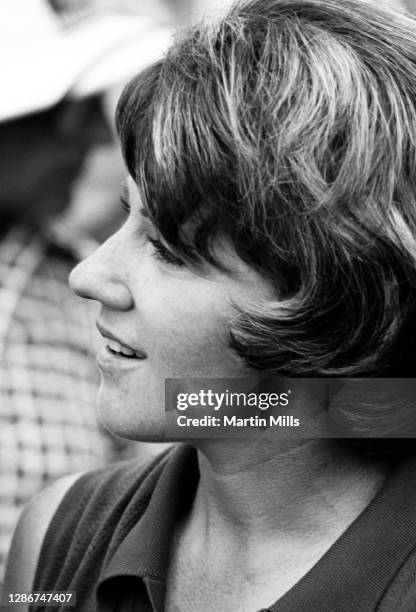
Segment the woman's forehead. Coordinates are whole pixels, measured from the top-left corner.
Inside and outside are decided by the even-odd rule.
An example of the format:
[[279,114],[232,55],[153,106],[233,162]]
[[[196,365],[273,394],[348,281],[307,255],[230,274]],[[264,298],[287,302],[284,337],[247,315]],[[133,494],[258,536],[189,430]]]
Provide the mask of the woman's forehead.
[[127,176],[122,183],[122,187],[123,191],[127,196],[129,202],[131,206],[135,205],[141,207],[142,205],[141,199],[136,184],[130,176]]
[[148,212],[144,206],[140,193],[133,179],[128,175],[123,181],[121,187],[122,191],[122,195],[128,202],[131,208],[135,210],[140,213],[143,218],[149,218]]

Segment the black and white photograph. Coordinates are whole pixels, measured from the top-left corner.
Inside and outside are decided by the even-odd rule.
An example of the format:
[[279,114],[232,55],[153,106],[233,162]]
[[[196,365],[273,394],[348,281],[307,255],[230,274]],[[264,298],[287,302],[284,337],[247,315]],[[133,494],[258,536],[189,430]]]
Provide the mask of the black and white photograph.
[[1,0],[0,15],[0,610],[17,612],[416,612],[416,0]]

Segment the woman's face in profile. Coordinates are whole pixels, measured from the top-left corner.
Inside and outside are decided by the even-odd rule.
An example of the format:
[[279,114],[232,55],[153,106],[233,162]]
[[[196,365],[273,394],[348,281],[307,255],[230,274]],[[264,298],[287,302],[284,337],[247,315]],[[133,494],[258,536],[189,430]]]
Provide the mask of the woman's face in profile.
[[135,184],[130,179],[128,186],[130,213],[122,228],[104,243],[95,253],[76,267],[70,278],[72,288],[80,295],[100,302],[101,307],[97,325],[103,338],[98,363],[102,378],[98,399],[99,414],[104,425],[118,435],[143,440],[164,439],[164,379],[170,377],[238,377],[248,373],[248,369],[228,346],[230,324],[236,313],[233,304],[241,306],[250,302],[274,298],[271,285],[239,259],[230,248],[219,247],[220,258],[234,271],[232,275],[223,273],[208,265],[203,270],[191,267],[178,260],[160,238],[157,231],[141,209],[141,204]]

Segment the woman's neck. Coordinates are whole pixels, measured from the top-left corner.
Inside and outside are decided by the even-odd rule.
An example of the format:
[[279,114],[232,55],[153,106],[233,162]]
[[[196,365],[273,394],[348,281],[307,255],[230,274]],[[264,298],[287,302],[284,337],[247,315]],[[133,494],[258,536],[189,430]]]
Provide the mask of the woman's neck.
[[383,483],[387,469],[383,463],[360,457],[329,440],[289,441],[284,443],[274,440],[203,440],[199,446],[200,482],[192,512],[193,519],[198,521],[200,535],[205,534],[207,540],[226,538],[229,542],[244,542],[244,548],[272,540],[307,542],[325,538],[334,539],[344,531],[370,502]]
[[386,471],[382,465],[358,459],[323,440],[281,444],[277,441],[205,440],[199,444],[200,481],[192,509],[176,529],[167,580],[166,610],[192,610],[203,609],[207,612],[223,609],[246,611],[268,607],[300,581],[369,503],[383,483]]

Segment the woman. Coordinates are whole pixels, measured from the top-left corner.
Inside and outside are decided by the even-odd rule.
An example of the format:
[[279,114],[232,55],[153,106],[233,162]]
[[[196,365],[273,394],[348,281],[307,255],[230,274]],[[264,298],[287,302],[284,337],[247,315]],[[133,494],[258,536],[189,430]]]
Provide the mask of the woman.
[[[416,251],[416,43],[413,19],[352,0],[254,0],[234,7],[225,17],[194,29],[177,40],[165,59],[138,76],[124,91],[118,109],[118,128],[129,175],[126,206],[130,213],[122,228],[71,274],[74,291],[102,303],[97,325],[104,347],[97,357],[102,379],[98,402],[102,423],[117,435],[137,440],[164,440],[164,378],[239,378],[259,372],[298,377],[405,376],[411,315],[413,310]],[[94,610],[302,611],[413,611],[416,600],[414,573],[416,534],[415,460],[386,439],[370,446],[325,439],[220,439],[213,436],[174,447],[147,467],[127,463],[62,481],[33,502],[20,522],[10,560],[8,585],[3,597],[20,590],[76,591],[78,610]],[[372,430],[367,418],[364,429],[369,437]]]

